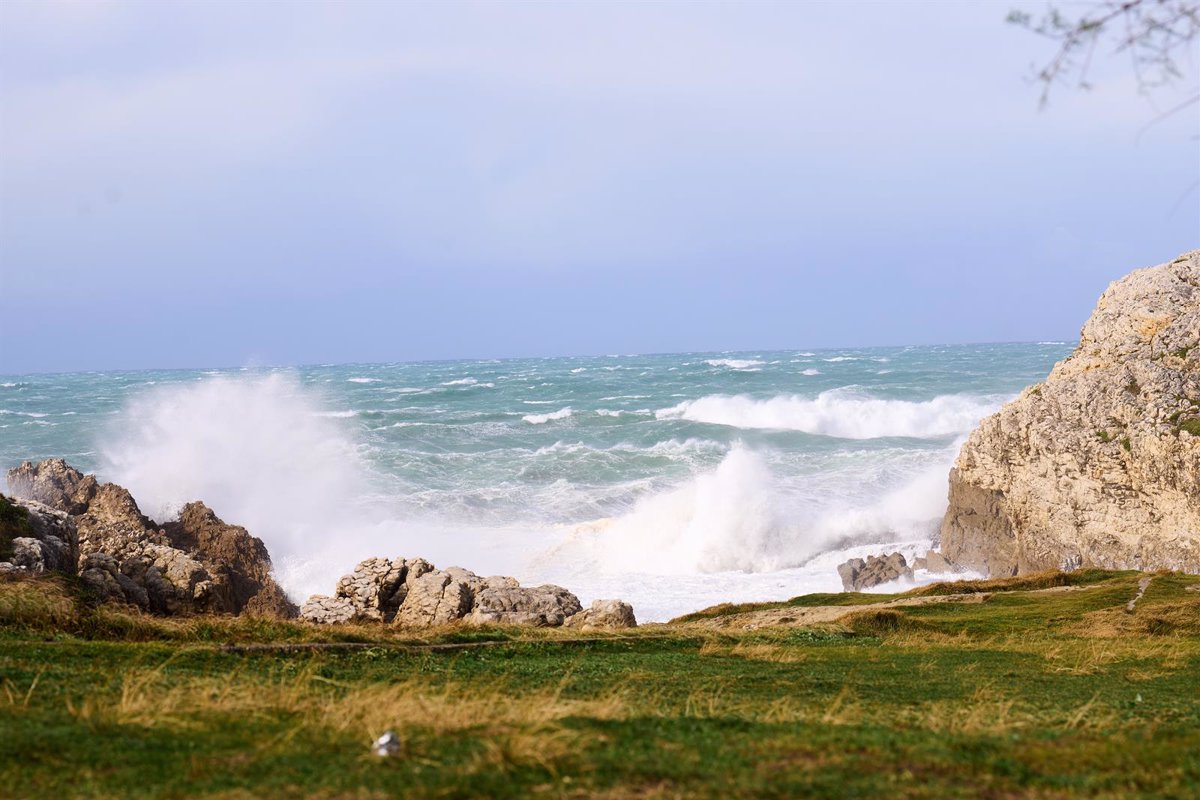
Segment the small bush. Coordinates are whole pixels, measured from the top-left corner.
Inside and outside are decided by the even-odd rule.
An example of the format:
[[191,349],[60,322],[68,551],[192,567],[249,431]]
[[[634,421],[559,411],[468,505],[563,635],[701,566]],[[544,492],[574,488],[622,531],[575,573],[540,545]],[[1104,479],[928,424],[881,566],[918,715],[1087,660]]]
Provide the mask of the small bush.
[[1200,437],[1200,418],[1190,418],[1180,422],[1178,425],[1179,430],[1189,433],[1190,435]]
[[1103,443],[1108,443],[1112,441],[1114,437],[1109,432],[1101,430],[1097,430],[1096,435],[1097,439]]

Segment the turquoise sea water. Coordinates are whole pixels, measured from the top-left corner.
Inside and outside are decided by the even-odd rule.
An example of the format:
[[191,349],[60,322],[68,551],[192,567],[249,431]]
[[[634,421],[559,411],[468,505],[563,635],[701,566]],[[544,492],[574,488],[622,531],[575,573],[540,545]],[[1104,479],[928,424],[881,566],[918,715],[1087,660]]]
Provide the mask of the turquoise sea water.
[[562,583],[583,597],[624,596],[644,619],[660,619],[723,600],[776,598],[839,587],[834,566],[847,555],[897,548],[915,553],[928,544],[944,509],[946,474],[963,436],[985,415],[1048,372],[1071,348],[1063,343],[1019,344],[311,366],[283,369],[174,370],[0,376],[0,466],[57,455],[131,489],[147,513],[161,521],[190,499],[205,499],[225,520],[245,525],[267,542],[285,585],[296,597],[332,589],[336,576],[367,555],[423,555],[437,563]]

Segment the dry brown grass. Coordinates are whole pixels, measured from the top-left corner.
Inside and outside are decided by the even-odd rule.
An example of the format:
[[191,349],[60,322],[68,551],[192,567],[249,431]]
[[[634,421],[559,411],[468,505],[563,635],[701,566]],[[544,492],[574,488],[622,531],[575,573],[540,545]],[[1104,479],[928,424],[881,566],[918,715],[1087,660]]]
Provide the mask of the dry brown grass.
[[809,654],[800,648],[761,642],[738,642],[730,644],[710,639],[704,642],[699,651],[700,656],[711,656],[741,658],[753,661],[761,661],[777,663],[802,663],[809,658]]

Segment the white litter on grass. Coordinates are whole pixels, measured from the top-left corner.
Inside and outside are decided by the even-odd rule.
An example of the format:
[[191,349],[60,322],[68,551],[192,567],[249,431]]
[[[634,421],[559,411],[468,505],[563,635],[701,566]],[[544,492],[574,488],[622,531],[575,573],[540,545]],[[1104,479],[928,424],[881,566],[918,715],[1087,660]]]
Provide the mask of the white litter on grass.
[[400,749],[400,739],[393,731],[389,730],[375,740],[372,746],[372,751],[378,756],[385,757],[395,755]]

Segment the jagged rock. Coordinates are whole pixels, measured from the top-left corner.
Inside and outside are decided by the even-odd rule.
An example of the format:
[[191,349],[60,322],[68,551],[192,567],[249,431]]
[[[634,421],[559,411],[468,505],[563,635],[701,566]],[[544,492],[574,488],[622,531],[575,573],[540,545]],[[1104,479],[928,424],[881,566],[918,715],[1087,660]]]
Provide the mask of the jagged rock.
[[847,561],[838,566],[838,571],[842,581],[844,591],[861,591],[902,577],[911,579],[913,574],[912,568],[908,566],[905,557],[897,552],[880,557],[870,556],[865,560],[856,558]]
[[[409,573],[409,565],[405,559],[371,558],[359,563],[353,572],[340,578],[336,588],[336,596],[347,599],[355,610],[357,616],[364,619],[391,620],[407,594],[406,579]],[[430,571],[423,570],[419,574]]]
[[71,515],[81,514],[85,511],[98,486],[94,476],[84,474],[69,465],[62,459],[48,459],[36,464],[26,461],[16,468],[9,471],[7,477],[11,492],[17,498],[32,500]]
[[27,511],[39,545],[22,543],[21,558],[32,569],[56,569],[78,573],[100,598],[120,599],[159,613],[177,613],[185,611],[243,611],[272,616],[295,616],[296,608],[270,575],[270,558],[263,543],[241,527],[226,524],[202,503],[191,503],[184,507],[180,519],[161,528],[143,514],[129,492],[115,483],[100,484],[56,458],[35,465],[27,462],[8,472],[9,486]]
[[496,624],[529,625],[541,627],[556,627],[562,625],[568,617],[579,614],[582,608],[577,597],[562,587],[551,585],[523,588],[513,579],[498,580],[493,578],[486,581],[484,586],[477,591],[470,614],[465,619],[472,624]]
[[0,496],[4,520],[0,525],[4,530],[0,532],[0,558],[14,569],[22,569],[36,573],[55,571],[74,573],[76,568],[76,532],[73,517],[35,501]]
[[85,511],[76,517],[80,558],[95,552],[105,552],[119,559],[140,553],[147,544],[169,547],[169,540],[143,515],[129,492],[117,484],[105,483],[97,487]]
[[631,605],[619,600],[595,600],[588,609],[584,609],[568,617],[563,623],[565,627],[578,628],[582,630],[632,628],[638,625]]
[[408,582],[406,596],[393,620],[394,624],[406,627],[423,627],[446,624],[459,620],[471,611],[474,599],[474,588],[482,585],[482,579],[464,570],[434,570]]
[[205,566],[211,575],[213,597],[218,608],[238,613],[252,605],[257,616],[296,617],[297,609],[271,576],[271,560],[263,542],[242,527],[225,523],[202,502],[193,502],[184,506],[177,521],[166,523],[162,528],[173,547],[191,554]]
[[333,624],[349,622],[356,618],[357,613],[355,608],[348,598],[332,597],[321,595],[312,595],[301,607],[299,613],[300,619],[318,624]]
[[147,588],[124,573],[118,563],[112,556],[105,553],[95,553],[85,556],[80,565],[80,579],[99,599],[126,602],[145,608],[151,607],[151,600]]
[[1192,251],[1167,264],[1134,272],[1109,286],[1082,330],[1079,345],[1070,357],[1056,365],[1045,382],[1026,389],[1019,397],[982,422],[965,443],[949,476],[949,505],[941,527],[941,552],[953,565],[999,576],[1049,569],[1091,568],[1200,571],[1200,251]]
[[311,622],[330,623],[358,620],[380,620],[404,627],[426,627],[452,623],[560,626],[573,617],[580,626],[602,627],[635,624],[631,608],[618,600],[593,607],[592,614],[583,611],[577,597],[562,587],[548,585],[524,588],[514,578],[501,576],[481,577],[466,569],[454,566],[440,571],[423,559],[398,559],[372,558],[363,561],[337,582],[336,597],[313,595],[300,610],[301,618]]

